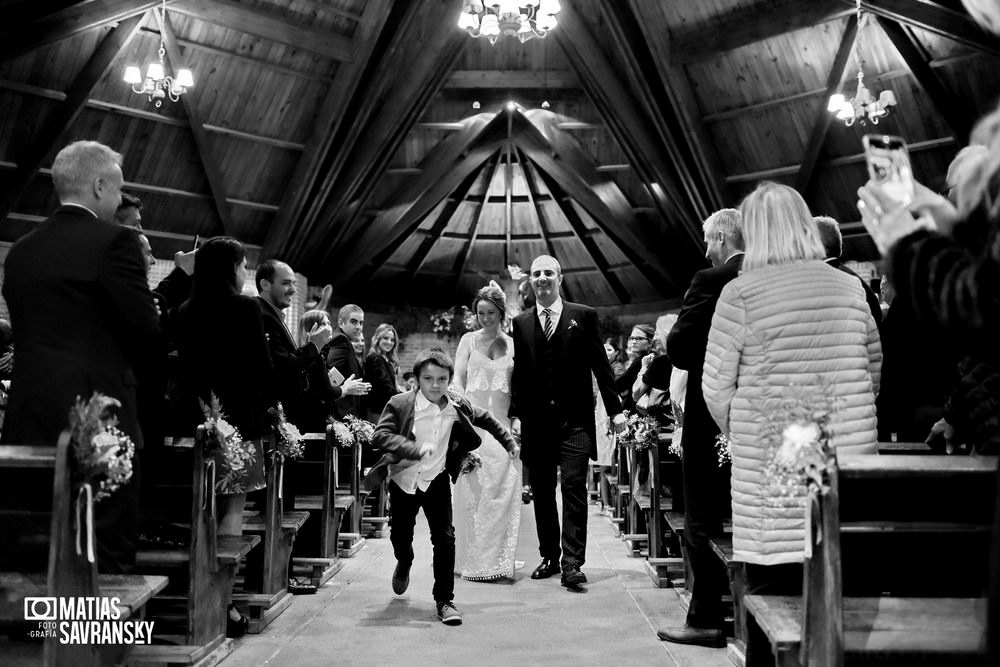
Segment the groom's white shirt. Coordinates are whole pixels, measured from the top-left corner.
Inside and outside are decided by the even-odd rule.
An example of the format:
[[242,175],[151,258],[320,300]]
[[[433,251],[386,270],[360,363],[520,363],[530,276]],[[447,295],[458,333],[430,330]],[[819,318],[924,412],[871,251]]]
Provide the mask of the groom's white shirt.
[[414,408],[414,433],[417,444],[431,443],[434,447],[433,452],[420,460],[407,465],[394,464],[391,469],[391,478],[405,493],[414,494],[418,488],[422,491],[426,491],[430,484],[445,469],[449,440],[452,426],[458,417],[455,403],[449,398],[448,403],[444,409],[426,399],[421,392],[417,389]]
[[[553,331],[557,331],[560,318],[563,308],[563,301],[561,297],[557,297],[556,301],[548,308],[551,310],[551,317],[553,325]],[[540,304],[536,304],[537,316],[539,322],[544,332],[545,326],[545,322],[544,307]]]

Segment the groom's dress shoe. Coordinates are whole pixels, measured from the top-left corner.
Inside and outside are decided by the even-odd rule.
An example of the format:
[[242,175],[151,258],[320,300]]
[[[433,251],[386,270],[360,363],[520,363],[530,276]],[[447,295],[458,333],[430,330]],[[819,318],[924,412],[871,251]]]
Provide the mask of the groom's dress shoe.
[[545,558],[531,574],[531,579],[545,579],[560,572],[560,567],[556,561]]
[[562,571],[561,584],[568,587],[575,587],[587,582],[587,579],[578,566],[571,566]]
[[696,645],[713,648],[724,648],[726,644],[725,636],[722,630],[718,629],[693,627],[686,624],[682,627],[668,627],[657,631],[658,637],[662,640],[682,644]]

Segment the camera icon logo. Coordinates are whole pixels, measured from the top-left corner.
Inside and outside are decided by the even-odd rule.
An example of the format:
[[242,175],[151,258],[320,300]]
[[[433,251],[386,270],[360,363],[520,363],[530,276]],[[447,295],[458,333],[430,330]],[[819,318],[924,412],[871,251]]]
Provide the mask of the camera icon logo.
[[24,619],[27,621],[52,621],[57,620],[57,599],[54,597],[26,597],[24,600]]

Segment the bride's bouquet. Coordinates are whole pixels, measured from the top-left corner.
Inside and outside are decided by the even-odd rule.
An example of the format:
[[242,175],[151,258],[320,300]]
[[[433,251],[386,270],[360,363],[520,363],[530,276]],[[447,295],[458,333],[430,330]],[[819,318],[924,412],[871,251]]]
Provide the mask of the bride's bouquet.
[[470,451],[465,457],[462,462],[459,471],[460,474],[467,474],[471,473],[482,466],[482,460],[479,454],[474,451]]

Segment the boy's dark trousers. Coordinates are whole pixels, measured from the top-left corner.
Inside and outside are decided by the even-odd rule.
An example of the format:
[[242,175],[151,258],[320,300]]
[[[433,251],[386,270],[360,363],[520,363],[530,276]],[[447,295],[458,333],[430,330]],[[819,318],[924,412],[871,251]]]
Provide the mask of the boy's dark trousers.
[[453,601],[454,595],[455,535],[452,518],[451,485],[447,471],[442,471],[423,492],[418,487],[414,494],[407,494],[393,480],[389,485],[390,500],[392,509],[392,523],[390,538],[396,560],[403,565],[411,564],[414,557],[412,545],[415,521],[418,510],[422,508],[428,523],[433,547],[433,566],[434,576],[433,597],[436,602]]

